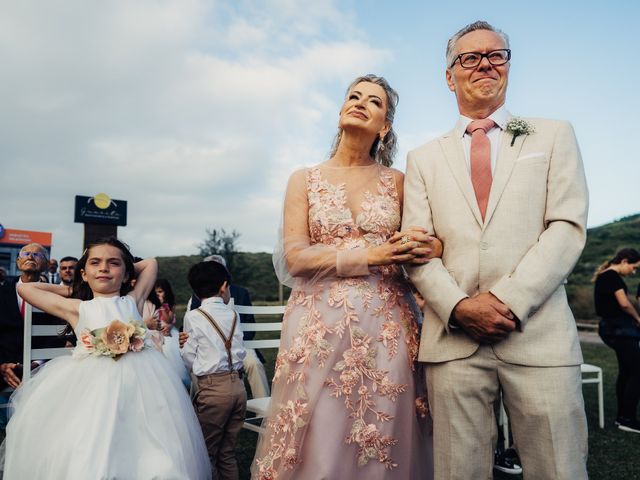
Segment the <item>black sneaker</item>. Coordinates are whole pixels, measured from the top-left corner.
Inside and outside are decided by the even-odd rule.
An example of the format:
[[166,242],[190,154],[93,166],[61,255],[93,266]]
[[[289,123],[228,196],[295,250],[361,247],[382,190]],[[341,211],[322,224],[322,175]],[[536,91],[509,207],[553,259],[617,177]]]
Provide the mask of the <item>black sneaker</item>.
[[640,421],[636,420],[637,419],[618,418],[618,429],[629,432],[640,433]]
[[510,448],[502,452],[496,451],[495,455],[494,464],[493,468],[507,474],[522,474],[522,468],[519,461],[517,453],[514,449]]

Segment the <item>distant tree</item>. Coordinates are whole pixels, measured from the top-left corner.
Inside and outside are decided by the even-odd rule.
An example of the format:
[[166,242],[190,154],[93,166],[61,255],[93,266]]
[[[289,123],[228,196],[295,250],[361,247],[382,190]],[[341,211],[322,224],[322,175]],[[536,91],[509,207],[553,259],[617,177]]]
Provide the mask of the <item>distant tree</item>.
[[238,252],[236,243],[240,235],[235,229],[229,233],[223,228],[218,229],[206,229],[206,237],[203,243],[198,246],[200,255],[204,257],[215,254],[221,255],[226,259],[227,265],[230,271],[233,272],[234,263],[235,257]]

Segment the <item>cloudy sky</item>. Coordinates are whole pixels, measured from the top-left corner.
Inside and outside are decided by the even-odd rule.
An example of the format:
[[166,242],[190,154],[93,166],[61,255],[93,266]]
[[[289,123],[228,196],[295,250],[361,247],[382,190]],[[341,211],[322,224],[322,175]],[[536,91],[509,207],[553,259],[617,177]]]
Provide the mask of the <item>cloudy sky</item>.
[[239,247],[247,251],[270,251],[275,241],[284,188],[289,174],[298,167],[324,161],[334,134],[344,90],[353,77],[371,71],[385,76],[401,95],[396,121],[401,147],[395,166],[404,171],[406,151],[452,128],[457,116],[455,100],[444,81],[444,47],[449,36],[465,24],[483,18],[509,33],[513,52],[507,108],[516,115],[567,119],[573,122],[583,153],[591,195],[590,227],[640,211],[639,158],[637,151],[640,65],[637,34],[638,4],[627,0],[567,2],[540,0],[533,2],[467,2],[316,0],[221,1],[217,0],[0,0],[0,159],[1,165],[0,224],[10,228],[53,232],[53,257],[80,253],[84,226],[73,223],[74,196],[101,193],[128,201],[128,226],[118,232],[139,256],[194,254],[208,227],[240,231]]

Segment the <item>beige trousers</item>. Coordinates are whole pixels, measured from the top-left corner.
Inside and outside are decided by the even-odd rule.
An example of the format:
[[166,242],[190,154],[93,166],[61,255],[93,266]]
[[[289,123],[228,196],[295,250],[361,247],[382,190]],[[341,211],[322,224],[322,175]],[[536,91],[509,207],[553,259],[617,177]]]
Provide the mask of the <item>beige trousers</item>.
[[270,390],[264,366],[257,355],[255,349],[246,349],[246,355],[243,364],[244,369],[247,376],[247,380],[251,389],[252,398],[269,397],[270,395]]
[[587,449],[587,430],[579,366],[555,367],[532,367],[509,364],[498,359],[490,346],[482,346],[468,358],[440,363],[428,363],[426,370],[428,393],[434,425],[434,456],[435,478],[439,480],[492,479],[493,455],[497,437],[494,403],[499,401],[501,389],[512,429],[515,447],[522,463],[524,479],[547,480],[578,480],[588,478],[586,469]]
[[204,375],[197,378],[197,391],[193,402],[203,433],[212,467],[213,479],[226,480],[238,480],[239,476],[238,467],[235,455],[235,447],[245,416],[247,398],[243,380],[239,376],[237,372]]

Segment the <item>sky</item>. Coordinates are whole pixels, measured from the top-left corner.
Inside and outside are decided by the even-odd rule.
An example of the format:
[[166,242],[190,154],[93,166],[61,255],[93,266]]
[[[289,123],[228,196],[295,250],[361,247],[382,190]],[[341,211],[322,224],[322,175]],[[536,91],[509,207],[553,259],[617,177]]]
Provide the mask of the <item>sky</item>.
[[446,87],[444,50],[448,38],[464,25],[483,18],[510,36],[512,58],[506,106],[513,115],[571,120],[578,137],[590,191],[589,226],[597,226],[640,211],[636,118],[640,109],[640,67],[637,32],[640,3],[623,0],[599,1],[471,2],[316,0],[219,1],[215,0],[0,0],[0,223],[6,228],[53,232],[52,257],[81,254],[83,225],[74,222],[74,196],[103,193],[128,203],[128,225],[117,232],[139,257],[196,254],[208,227],[239,231],[238,248],[243,251],[271,251],[276,241],[287,177],[296,169],[325,161],[337,128],[338,114],[347,85],[359,74],[374,73],[384,76],[401,95],[394,126],[399,136],[399,153],[393,166],[404,171],[406,152],[450,130],[458,119],[455,97]]

